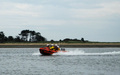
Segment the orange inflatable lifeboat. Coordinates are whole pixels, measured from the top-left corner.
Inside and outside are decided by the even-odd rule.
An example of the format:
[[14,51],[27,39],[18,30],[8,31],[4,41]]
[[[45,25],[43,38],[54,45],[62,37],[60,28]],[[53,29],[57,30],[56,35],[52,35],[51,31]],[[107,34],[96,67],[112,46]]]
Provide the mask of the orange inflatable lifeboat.
[[43,47],[39,49],[40,53],[43,55],[52,55],[54,53],[58,52],[58,50],[52,50],[48,47]]

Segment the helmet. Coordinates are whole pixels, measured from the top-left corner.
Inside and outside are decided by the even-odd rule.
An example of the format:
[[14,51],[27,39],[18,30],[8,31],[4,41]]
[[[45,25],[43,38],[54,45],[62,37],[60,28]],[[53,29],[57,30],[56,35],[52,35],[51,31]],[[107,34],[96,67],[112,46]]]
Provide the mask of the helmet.
[[49,46],[49,44],[46,45]]
[[58,46],[56,43],[55,46]]
[[54,46],[54,44],[50,44],[53,46]]

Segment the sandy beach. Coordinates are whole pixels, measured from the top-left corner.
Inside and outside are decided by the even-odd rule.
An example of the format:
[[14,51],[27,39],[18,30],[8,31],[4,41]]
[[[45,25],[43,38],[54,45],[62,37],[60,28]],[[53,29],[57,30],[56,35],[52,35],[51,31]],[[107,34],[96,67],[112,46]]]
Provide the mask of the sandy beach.
[[[93,48],[102,47],[100,48],[105,47],[120,47],[120,43],[56,43],[61,47],[74,48]],[[0,46],[0,48],[38,48],[46,46],[47,43],[1,43]],[[50,42],[49,44],[51,44]]]

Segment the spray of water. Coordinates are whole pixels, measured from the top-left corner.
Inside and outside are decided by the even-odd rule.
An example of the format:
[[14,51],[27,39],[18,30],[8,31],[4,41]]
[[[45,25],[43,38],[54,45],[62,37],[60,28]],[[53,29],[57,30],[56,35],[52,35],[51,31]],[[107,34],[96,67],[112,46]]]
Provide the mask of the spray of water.
[[53,55],[113,55],[120,54],[120,51],[107,52],[99,53],[85,53],[85,52],[81,50],[82,51],[73,51],[63,52],[59,52]]
[[[81,50],[72,50],[74,51],[61,52],[55,53],[52,55],[116,55],[120,54],[120,51],[115,51],[109,52],[97,53],[86,53],[85,51]],[[38,51],[37,53],[33,53],[32,55],[41,55]]]

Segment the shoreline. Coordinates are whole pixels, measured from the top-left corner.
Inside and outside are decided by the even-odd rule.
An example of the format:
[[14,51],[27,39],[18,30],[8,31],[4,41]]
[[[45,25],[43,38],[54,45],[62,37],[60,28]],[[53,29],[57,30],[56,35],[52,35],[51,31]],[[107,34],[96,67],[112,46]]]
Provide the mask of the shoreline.
[[[109,47],[114,48],[120,48],[120,43],[57,43],[60,47],[73,48],[111,48]],[[45,47],[47,43],[2,43],[4,44],[0,44],[0,48],[36,48]],[[49,44],[50,44],[50,43],[49,42]]]

